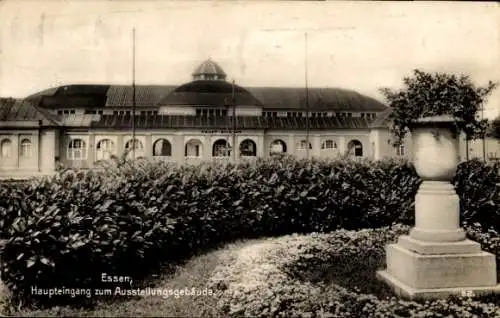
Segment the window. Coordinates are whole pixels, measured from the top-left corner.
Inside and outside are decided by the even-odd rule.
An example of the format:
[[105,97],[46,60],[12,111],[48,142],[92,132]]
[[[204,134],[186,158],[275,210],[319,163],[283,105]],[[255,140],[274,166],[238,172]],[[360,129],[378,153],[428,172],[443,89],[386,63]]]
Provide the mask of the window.
[[405,149],[404,144],[401,144],[396,146],[396,152],[397,156],[404,156],[405,154]]
[[[297,146],[297,150],[305,150],[307,146],[307,142],[308,143],[306,140],[300,140],[302,141],[298,142]],[[312,149],[312,144],[309,142],[309,149]]]
[[31,157],[32,155],[32,144],[30,140],[28,139],[24,139],[21,141],[20,148],[20,156],[23,157]]
[[255,142],[250,139],[246,139],[242,141],[240,145],[240,155],[243,156],[256,156],[256,146]]
[[287,149],[286,143],[282,140],[278,139],[279,140],[274,140],[270,145],[270,153],[273,154],[286,153]]
[[185,150],[185,156],[188,157],[201,157],[203,149],[202,148],[202,144],[200,140],[196,139],[191,139],[186,143]]
[[99,115],[103,115],[103,110],[99,110],[98,113]]
[[171,145],[169,141],[165,139],[160,139],[156,141],[153,146],[153,156],[171,156]]
[[137,151],[142,151],[144,148],[142,142],[136,139],[132,140],[130,140],[126,143],[125,148],[127,150],[131,150],[135,149]]
[[1,157],[5,158],[9,158],[12,157],[12,143],[10,139],[3,139],[0,145],[0,153]]
[[58,115],[62,115],[63,113],[63,111],[62,110],[58,110],[57,113]]
[[227,141],[223,139],[220,139],[216,141],[213,146],[213,152],[212,156],[215,157],[226,157],[230,155],[231,153],[231,146]]
[[332,140],[327,140],[322,143],[321,149],[335,149],[337,148],[337,144]]
[[96,160],[106,160],[110,159],[111,156],[114,155],[116,150],[115,145],[113,141],[109,139],[103,139],[98,142],[96,148]]
[[227,116],[227,110],[222,110],[222,116]]
[[86,154],[87,156],[86,149],[86,144],[83,140],[79,139],[75,139],[71,140],[68,146],[68,150],[67,154],[69,160],[82,160],[86,159]]
[[202,112],[201,113],[201,109],[196,109],[196,116],[200,116]]
[[71,114],[75,114],[75,110],[71,110],[70,113]]
[[362,143],[358,140],[351,140],[348,144],[348,154],[351,156],[359,157],[363,156],[363,148]]

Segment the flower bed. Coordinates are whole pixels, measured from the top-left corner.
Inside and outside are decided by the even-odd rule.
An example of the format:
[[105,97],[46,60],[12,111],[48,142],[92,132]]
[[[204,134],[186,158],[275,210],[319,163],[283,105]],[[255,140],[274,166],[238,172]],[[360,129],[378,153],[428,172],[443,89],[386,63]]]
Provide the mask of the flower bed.
[[[222,315],[261,317],[265,316],[286,317],[463,317],[500,317],[500,299],[494,297],[490,303],[487,297],[480,299],[461,298],[457,297],[444,300],[422,301],[406,301],[391,297],[375,277],[376,263],[383,259],[385,245],[396,240],[398,236],[408,232],[409,227],[399,225],[374,230],[350,231],[341,230],[326,234],[292,235],[273,239],[226,254],[223,262],[216,270],[210,281],[211,287],[218,290],[218,308]],[[482,235],[480,242],[485,250],[498,253],[499,233],[491,232]],[[335,271],[348,272],[353,279],[346,282],[344,274],[333,278],[328,274]],[[475,227],[467,231],[478,238]]]

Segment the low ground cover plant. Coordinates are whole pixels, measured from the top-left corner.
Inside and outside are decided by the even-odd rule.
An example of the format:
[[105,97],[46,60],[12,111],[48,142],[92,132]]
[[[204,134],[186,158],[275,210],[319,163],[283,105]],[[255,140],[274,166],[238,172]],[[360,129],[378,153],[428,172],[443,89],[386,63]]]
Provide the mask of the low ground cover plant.
[[[398,236],[408,233],[410,227],[403,225],[356,231],[339,230],[329,233],[316,233],[305,235],[291,235],[267,239],[248,247],[226,251],[224,260],[215,270],[208,285],[217,290],[218,308],[220,315],[255,317],[449,317],[500,317],[500,299],[488,296],[476,298],[458,296],[443,300],[421,301],[406,301],[394,297],[387,286],[375,278],[375,271],[383,267],[385,255],[384,245],[396,241]],[[478,232],[478,224],[467,228],[469,235],[477,239],[485,250],[496,253],[498,259],[500,236],[493,230],[486,233]]]
[[[31,287],[105,288],[110,286],[101,281],[102,273],[132,277],[137,282],[146,277],[161,263],[177,261],[206,248],[237,239],[284,235],[294,233],[327,232],[339,229],[377,228],[397,223],[412,224],[414,197],[421,181],[409,162],[393,160],[375,162],[340,160],[333,161],[299,160],[289,157],[276,157],[238,165],[207,164],[180,167],[146,161],[124,162],[101,171],[63,170],[53,177],[22,183],[0,184],[0,236],[7,241],[0,249],[2,279],[12,292],[14,301],[47,305],[61,303],[93,303],[93,297],[54,297],[49,302],[46,296],[38,297],[31,292]],[[462,200],[462,218],[469,223],[498,224],[500,207],[499,186],[498,168],[475,161],[461,164],[454,183]],[[475,201],[467,199],[472,191]]]

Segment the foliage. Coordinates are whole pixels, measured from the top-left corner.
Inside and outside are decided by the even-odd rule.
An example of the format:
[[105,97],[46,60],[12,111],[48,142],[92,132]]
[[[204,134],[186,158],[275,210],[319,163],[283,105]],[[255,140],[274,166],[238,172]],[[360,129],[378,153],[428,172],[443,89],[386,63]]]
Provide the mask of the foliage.
[[[303,160],[298,161],[290,157],[279,156],[271,159],[258,159],[256,163],[226,164],[207,163],[197,166],[177,166],[161,162],[155,163],[142,160],[111,163],[103,170],[82,171],[67,169],[50,178],[37,179],[28,183],[0,184],[0,236],[8,241],[0,250],[2,279],[18,299],[29,302],[39,299],[31,293],[31,287],[99,288],[108,286],[101,282],[101,273],[131,276],[136,281],[151,272],[151,267],[166,261],[176,261],[207,247],[241,238],[284,235],[294,233],[326,232],[338,229],[376,228],[397,223],[413,224],[414,197],[421,182],[410,163],[393,160],[376,162],[339,160],[335,161]],[[460,166],[455,182],[459,194],[465,203],[463,207],[464,219],[471,223],[499,224],[498,187],[492,187],[498,177],[481,163],[471,163]],[[470,192],[475,193],[475,202],[467,201]],[[68,297],[65,301],[77,303],[82,299]],[[60,302],[64,297],[54,297],[51,301]],[[48,303],[46,297],[42,297],[43,303]]]
[[492,121],[490,125],[490,131],[489,136],[493,138],[498,139],[500,142],[500,116],[499,116],[492,120]]
[[398,91],[387,88],[382,88],[381,92],[387,100],[392,110],[390,117],[392,121],[392,131],[396,138],[396,144],[402,140],[413,123],[420,118],[445,115],[451,115],[454,119],[455,132],[463,131],[469,140],[483,137],[488,126],[487,119],[477,119],[477,115],[490,93],[496,88],[497,84],[490,81],[487,86],[483,87],[476,86],[468,76],[442,73],[429,73],[419,70],[414,70],[412,77],[403,78],[404,87]]
[[[448,299],[428,301],[407,301],[398,299],[382,292],[380,287],[384,285],[375,278],[375,271],[383,262],[385,254],[384,246],[389,243],[394,243],[399,235],[408,234],[409,226],[394,225],[396,226],[358,231],[341,230],[325,234],[293,235],[272,239],[257,243],[252,247],[234,251],[226,254],[209,283],[209,287],[218,290],[218,307],[221,316],[280,317],[497,317],[500,312],[500,301],[489,302],[487,297],[477,299],[458,296]],[[500,254],[498,233],[494,231],[483,233],[475,227],[467,231],[482,244],[483,249]],[[354,277],[352,282],[340,284],[326,275]],[[315,280],[308,279],[315,275]]]
[[457,192],[460,198],[462,221],[471,224],[476,222],[487,227],[494,225],[496,230],[500,230],[500,215],[499,211],[500,203],[500,163],[498,162],[487,164],[478,159],[474,159],[470,161],[462,163],[458,166],[457,172],[453,181]]

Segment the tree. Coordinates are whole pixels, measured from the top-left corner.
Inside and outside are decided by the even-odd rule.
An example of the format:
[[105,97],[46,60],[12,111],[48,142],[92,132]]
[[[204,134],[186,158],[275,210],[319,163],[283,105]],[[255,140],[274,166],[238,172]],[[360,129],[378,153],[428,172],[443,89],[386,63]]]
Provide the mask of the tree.
[[476,86],[468,76],[440,73],[427,73],[420,70],[414,70],[412,76],[403,78],[404,87],[398,91],[387,88],[382,88],[381,92],[387,100],[392,110],[390,117],[392,124],[391,132],[396,136],[395,145],[399,144],[407,133],[411,124],[420,118],[425,117],[448,115],[453,117],[456,132],[464,131],[467,140],[483,138],[488,127],[488,121],[477,116],[490,93],[496,88],[497,84],[490,81],[485,87]]
[[489,137],[491,137],[496,139],[500,141],[500,116],[498,116],[492,121],[490,126]]

